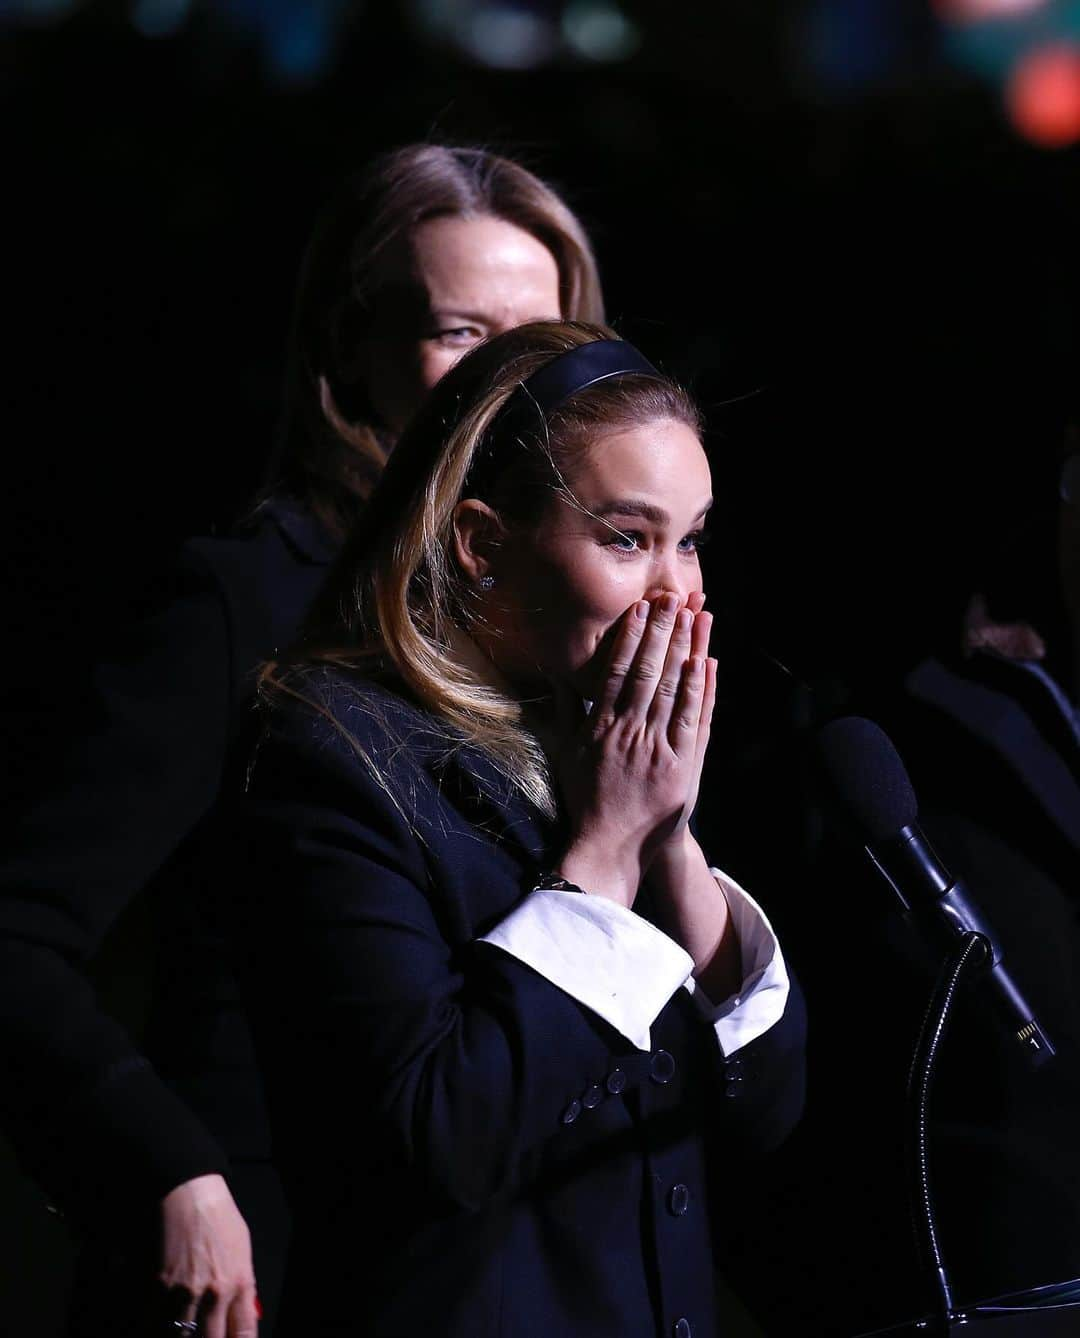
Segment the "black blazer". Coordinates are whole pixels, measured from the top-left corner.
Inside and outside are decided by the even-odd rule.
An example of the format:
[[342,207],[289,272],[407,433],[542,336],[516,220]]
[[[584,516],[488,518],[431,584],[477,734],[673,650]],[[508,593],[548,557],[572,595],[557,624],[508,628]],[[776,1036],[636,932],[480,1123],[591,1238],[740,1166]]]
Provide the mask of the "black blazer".
[[[641,1053],[583,1006],[512,957],[476,940],[523,898],[560,846],[559,833],[508,788],[476,752],[449,750],[430,717],[381,688],[320,670],[302,686],[336,722],[294,701],[275,710],[257,750],[239,830],[248,876],[236,899],[236,925],[275,1130],[277,1156],[292,1197],[295,1247],[279,1334],[371,1336],[430,1333],[445,1338],[641,1338],[675,1334],[709,1338],[718,1332],[713,1293],[712,1218],[738,1215],[737,1170],[781,1142],[800,1113],[804,1014],[794,992],[783,1020],[725,1065],[712,1031],[679,989],[652,1027],[652,1053]],[[386,773],[386,787],[374,781],[365,754]]]
[[[97,676],[91,717],[81,738],[57,768],[49,793],[23,813],[0,864],[0,1114],[23,1162],[63,1207],[99,1232],[110,1217],[127,1226],[172,1187],[196,1175],[226,1170],[228,1157],[266,1150],[259,1096],[247,1040],[226,974],[202,952],[212,937],[192,898],[232,876],[221,860],[216,812],[228,748],[250,705],[253,667],[291,639],[325,573],[332,549],[316,522],[296,505],[279,501],[265,505],[243,534],[190,541],[127,642]],[[161,896],[159,995],[149,1041],[155,1065],[100,1007],[83,971],[119,914],[154,879]]]

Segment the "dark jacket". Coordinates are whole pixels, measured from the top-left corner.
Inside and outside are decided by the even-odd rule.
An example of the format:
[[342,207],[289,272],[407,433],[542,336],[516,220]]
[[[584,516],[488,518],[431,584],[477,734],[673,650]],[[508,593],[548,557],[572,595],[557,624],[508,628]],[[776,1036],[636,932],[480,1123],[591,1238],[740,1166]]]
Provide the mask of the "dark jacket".
[[[217,959],[201,955],[211,933],[194,913],[193,888],[206,892],[231,877],[216,848],[216,812],[228,748],[251,704],[253,667],[290,641],[325,572],[331,548],[312,517],[295,505],[272,501],[241,535],[191,541],[117,656],[97,674],[90,726],[58,769],[48,793],[22,816],[0,863],[0,1114],[23,1162],[67,1211],[100,1234],[108,1222],[128,1226],[171,1188],[197,1175],[227,1170],[229,1156],[266,1150],[249,1041],[235,1009],[235,994]],[[153,881],[160,896],[161,948],[150,1037],[154,1063],[101,1008],[83,971],[124,909]]]
[[[639,1052],[589,1010],[509,955],[476,940],[523,898],[560,848],[560,836],[471,750],[451,751],[431,719],[392,693],[331,672],[315,672],[301,686],[328,714],[288,701],[274,711],[254,760],[241,832],[248,881],[237,887],[236,920],[274,1124],[277,1155],[293,1199],[296,1246],[279,1333],[317,1336],[438,1333],[442,1338],[637,1338],[718,1333],[713,1294],[712,1217],[739,1215],[738,1170],[782,1141],[801,1109],[804,1018],[794,992],[783,1020],[725,1065],[712,1031],[679,989],[652,1027],[652,1053]],[[364,754],[385,771],[387,786],[375,782]]]

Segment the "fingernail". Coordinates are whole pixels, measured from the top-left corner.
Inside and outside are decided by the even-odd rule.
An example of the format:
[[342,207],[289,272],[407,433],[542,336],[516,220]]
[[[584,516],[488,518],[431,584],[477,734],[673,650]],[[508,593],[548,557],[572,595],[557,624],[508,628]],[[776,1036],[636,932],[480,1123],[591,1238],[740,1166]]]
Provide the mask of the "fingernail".
[[634,613],[636,618],[643,620],[647,619],[649,612],[649,605],[647,601],[639,601],[634,607]]
[[692,624],[694,615],[688,609],[682,609],[678,615],[677,622],[677,630],[681,633],[688,632]]
[[678,607],[679,602],[677,596],[672,593],[666,593],[661,598],[658,605],[659,611],[666,615],[673,614]]

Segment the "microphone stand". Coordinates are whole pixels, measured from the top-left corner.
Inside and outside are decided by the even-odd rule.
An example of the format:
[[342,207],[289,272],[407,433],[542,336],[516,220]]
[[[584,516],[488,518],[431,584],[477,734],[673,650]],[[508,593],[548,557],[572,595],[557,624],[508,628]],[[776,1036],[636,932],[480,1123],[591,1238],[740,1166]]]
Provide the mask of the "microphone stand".
[[983,935],[973,932],[964,934],[946,958],[926,1011],[914,1051],[907,1089],[908,1124],[907,1153],[910,1205],[919,1255],[924,1268],[931,1309],[930,1321],[922,1331],[938,1338],[948,1338],[956,1325],[967,1323],[967,1316],[955,1309],[948,1272],[940,1247],[931,1184],[929,1157],[929,1104],[941,1043],[949,1023],[959,984],[967,974],[992,961],[992,943]]
[[929,1105],[939,1054],[961,981],[993,963],[993,945],[985,935],[971,930],[958,936],[945,960],[926,1010],[913,1055],[907,1093],[908,1123],[906,1146],[910,1205],[919,1254],[924,1269],[929,1313],[918,1319],[865,1334],[861,1338],[947,1338],[992,1324],[994,1338],[1065,1338],[1080,1332],[1080,1279],[1033,1288],[1028,1291],[974,1302],[959,1309],[954,1303],[949,1275],[939,1240],[932,1191],[929,1150]]

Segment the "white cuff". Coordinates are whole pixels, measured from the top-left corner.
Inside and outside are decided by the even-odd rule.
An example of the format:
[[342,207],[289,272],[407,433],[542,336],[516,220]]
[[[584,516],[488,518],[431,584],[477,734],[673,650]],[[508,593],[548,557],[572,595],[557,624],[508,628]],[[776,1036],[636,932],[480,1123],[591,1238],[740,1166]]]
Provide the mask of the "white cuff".
[[728,1057],[765,1033],[780,1020],[786,1007],[790,986],[787,970],[774,932],[761,907],[732,879],[714,867],[711,871],[723,891],[742,954],[743,983],[738,993],[718,1004],[713,1003],[691,977],[685,984],[706,1020],[712,1023],[723,1054]]
[[693,969],[693,959],[679,945],[641,916],[605,898],[543,888],[533,892],[481,941],[494,945],[523,962],[606,1021],[640,1051],[650,1049],[650,1026]]

